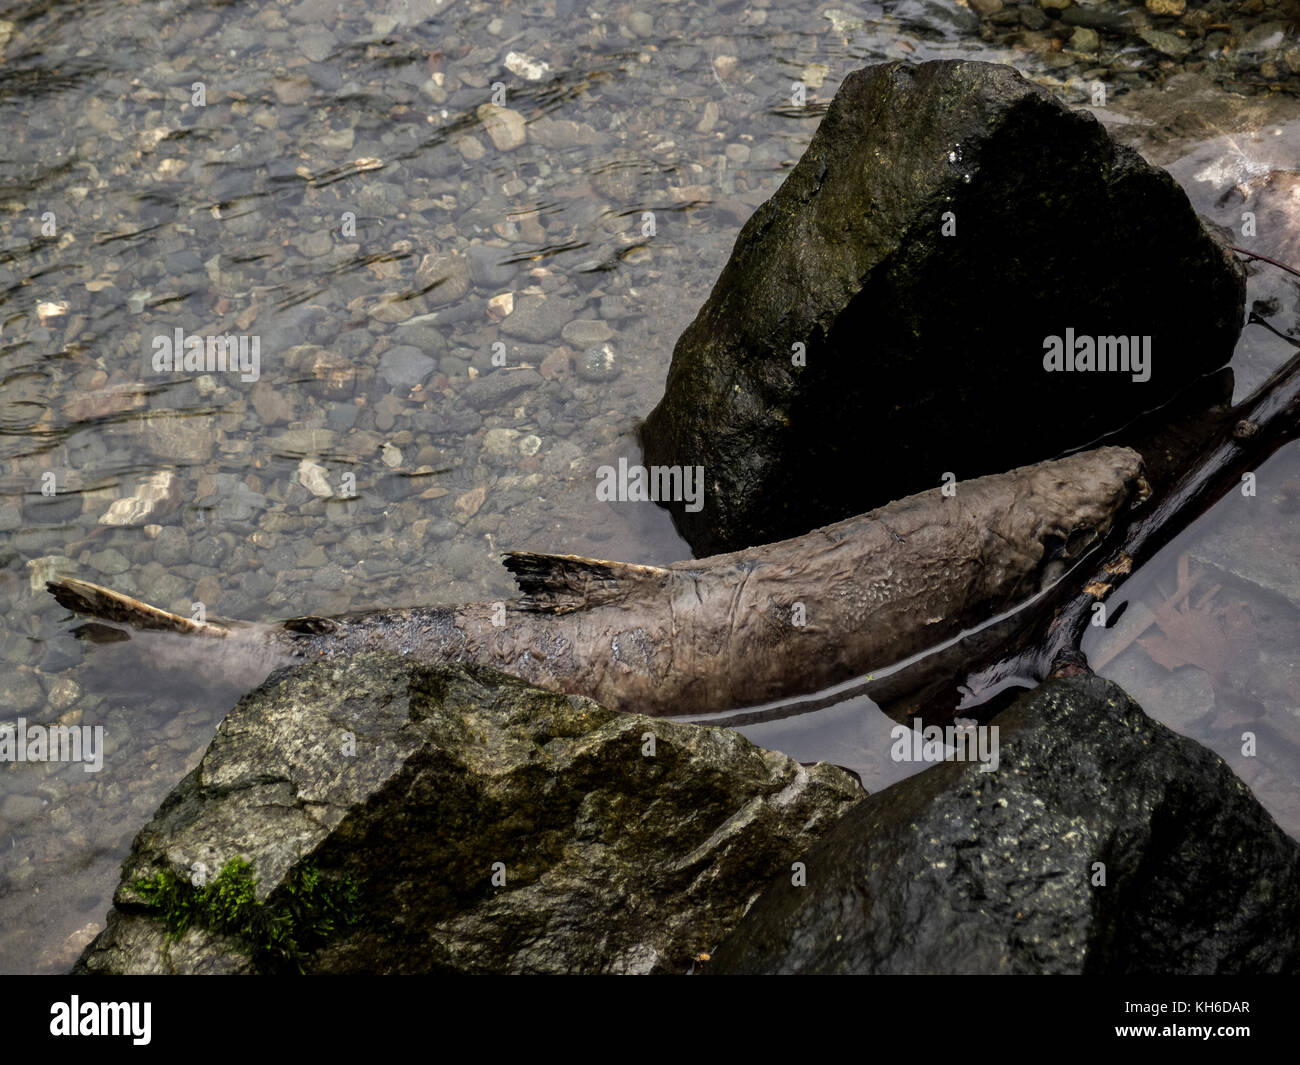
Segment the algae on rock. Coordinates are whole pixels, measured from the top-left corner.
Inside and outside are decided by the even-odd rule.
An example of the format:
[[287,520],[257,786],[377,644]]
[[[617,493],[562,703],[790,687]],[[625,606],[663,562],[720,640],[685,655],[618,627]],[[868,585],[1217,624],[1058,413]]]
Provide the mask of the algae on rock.
[[305,972],[681,972],[729,931],[761,888],[865,794],[849,773],[824,763],[808,767],[754,745],[733,731],[612,712],[587,698],[550,693],[488,669],[421,666],[396,655],[367,652],[345,661],[315,661],[275,674],[227,715],[199,766],[180,783],[136,839],[105,930],[81,957],[79,972],[266,972],[284,952],[248,950],[265,932],[240,921],[191,921],[172,943],[158,914],[157,876],[186,877],[196,861],[220,869],[234,857],[253,864],[256,883],[236,869],[229,877],[237,917],[262,902],[271,916],[306,867],[324,884],[356,886],[338,903],[353,923],[337,914],[288,953]]

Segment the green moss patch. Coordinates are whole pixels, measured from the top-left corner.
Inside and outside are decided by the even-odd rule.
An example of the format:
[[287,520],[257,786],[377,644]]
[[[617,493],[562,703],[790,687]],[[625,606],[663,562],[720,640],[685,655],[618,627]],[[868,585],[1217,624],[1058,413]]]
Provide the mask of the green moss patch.
[[302,972],[305,960],[337,929],[358,923],[359,884],[349,874],[328,883],[312,862],[300,863],[291,870],[283,885],[265,901],[258,901],[252,864],[240,857],[229,860],[216,877],[200,887],[168,869],[135,883],[136,891],[167,925],[167,942],[177,942],[192,926],[233,938],[245,946],[260,970]]

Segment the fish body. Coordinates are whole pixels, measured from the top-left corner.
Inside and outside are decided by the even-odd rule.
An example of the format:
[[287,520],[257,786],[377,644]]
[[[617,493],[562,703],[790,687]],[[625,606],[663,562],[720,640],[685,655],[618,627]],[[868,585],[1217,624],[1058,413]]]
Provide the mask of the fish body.
[[[662,567],[520,551],[505,557],[524,595],[512,602],[370,611],[331,618],[299,618],[277,625],[201,625],[178,618],[177,633],[247,646],[256,671],[309,658],[336,658],[379,648],[426,661],[475,663],[505,670],[541,687],[593,697],[610,708],[654,715],[705,714],[815,691],[901,660],[951,638],[1037,592],[1061,563],[1078,557],[1140,493],[1141,456],[1126,448],[1106,447],[1011,471],[924,492],[789,540]],[[70,609],[142,628],[167,629],[171,615],[82,581],[50,581],[50,590]]]

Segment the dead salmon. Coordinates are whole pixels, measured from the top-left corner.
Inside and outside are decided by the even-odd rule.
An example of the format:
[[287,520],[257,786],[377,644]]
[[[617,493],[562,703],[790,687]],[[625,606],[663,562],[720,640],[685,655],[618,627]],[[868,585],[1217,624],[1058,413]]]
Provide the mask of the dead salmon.
[[589,696],[611,708],[654,715],[701,714],[749,706],[817,690],[894,663],[953,637],[1030,597],[1086,552],[1143,492],[1141,457],[1129,448],[1105,447],[1003,473],[939,487],[785,541],[663,567],[518,551],[503,558],[523,594],[516,600],[296,618],[277,624],[195,622],[96,585],[70,578],[51,580],[47,587],[61,604],[78,614],[184,640],[193,651],[251,664],[249,681],[257,682],[278,666],[309,658],[340,658],[365,650],[388,650],[422,661],[474,663],[502,669],[544,688]]

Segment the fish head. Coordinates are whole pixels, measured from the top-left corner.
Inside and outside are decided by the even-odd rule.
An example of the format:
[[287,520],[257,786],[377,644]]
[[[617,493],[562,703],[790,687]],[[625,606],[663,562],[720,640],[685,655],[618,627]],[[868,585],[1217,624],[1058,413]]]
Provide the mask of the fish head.
[[1107,536],[1120,516],[1149,495],[1140,454],[1126,447],[1103,447],[1012,471],[1010,476],[1011,505],[1001,512],[988,530],[984,558],[987,569],[985,579],[995,588],[1005,589],[1014,583],[1017,596],[1029,596],[1055,582]]
[[1025,469],[1028,493],[1021,500],[1029,505],[1020,518],[1033,524],[1026,542],[1037,544],[1041,554],[1039,559],[1038,588],[1046,587],[1060,577],[1110,532],[1119,516],[1149,499],[1151,491],[1145,477],[1141,455],[1127,447],[1103,447]]

